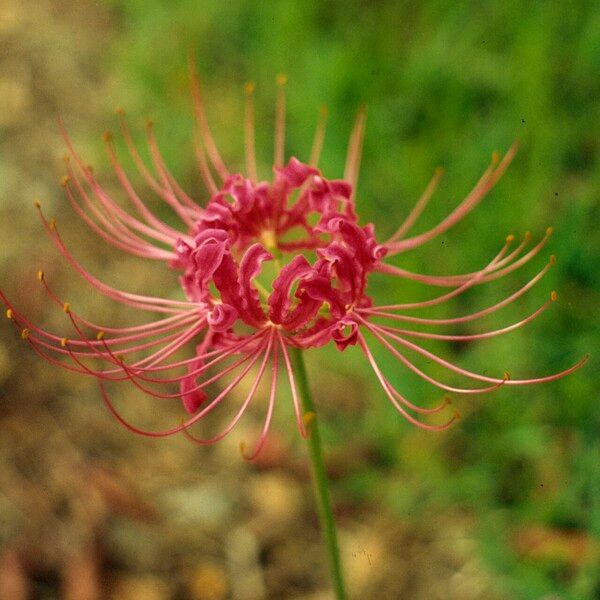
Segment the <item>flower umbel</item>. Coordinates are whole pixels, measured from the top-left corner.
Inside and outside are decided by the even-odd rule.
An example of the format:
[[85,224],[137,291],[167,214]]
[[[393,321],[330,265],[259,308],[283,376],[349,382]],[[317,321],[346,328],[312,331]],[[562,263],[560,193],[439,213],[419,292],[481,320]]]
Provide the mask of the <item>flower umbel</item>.
[[[343,179],[327,180],[318,168],[327,115],[322,111],[308,162],[292,157],[284,164],[285,114],[285,77],[278,78],[273,176],[271,181],[258,180],[254,143],[253,85],[246,85],[245,145],[246,173],[230,173],[219,152],[207,121],[199,82],[192,72],[192,87],[197,128],[196,153],[199,170],[210,196],[204,207],[182,189],[166,166],[149,123],[147,129],[152,168],[145,164],[132,140],[123,111],[119,111],[121,132],[132,158],[147,186],[170,207],[182,224],[177,229],[156,216],[138,193],[123,168],[109,133],[104,137],[109,159],[130,206],[126,211],[104,188],[74,148],[61,122],[69,153],[63,187],[73,209],[102,239],[130,254],[164,262],[178,274],[185,300],[123,292],[97,279],[82,266],[65,245],[53,218],[47,218],[36,203],[44,228],[64,258],[96,290],[117,302],[158,316],[144,325],[116,328],[93,323],[57,296],[40,270],[38,277],[49,297],[63,310],[72,328],[66,338],[36,326],[0,292],[8,318],[35,352],[53,365],[97,378],[105,403],[116,418],[131,431],[156,438],[182,432],[199,444],[212,444],[227,435],[239,421],[266,379],[267,401],[263,427],[253,450],[244,456],[254,459],[266,442],[282,373],[290,388],[300,434],[307,436],[289,348],[306,349],[332,343],[342,352],[350,345],[358,345],[393,406],[411,423],[428,430],[444,430],[456,420],[457,412],[433,424],[428,417],[446,410],[447,400],[432,408],[424,408],[405,397],[390,382],[378,364],[369,344],[378,343],[404,366],[443,391],[479,395],[506,385],[525,385],[560,379],[582,366],[585,358],[570,368],[548,376],[513,380],[506,374],[493,377],[465,370],[424,347],[420,340],[474,341],[505,334],[534,320],[557,298],[555,293],[532,314],[504,328],[467,335],[436,333],[438,327],[473,322],[512,303],[534,286],[550,268],[553,257],[530,281],[496,304],[470,314],[443,319],[414,316],[413,311],[445,303],[472,288],[512,273],[537,255],[547,243],[551,230],[534,245],[528,233],[519,244],[510,234],[496,256],[477,271],[456,275],[427,275],[409,271],[388,262],[390,258],[417,247],[445,232],[474,209],[498,181],[515,155],[515,145],[500,159],[497,155],[464,200],[438,225],[419,235],[408,235],[432,196],[443,172],[438,170],[406,219],[387,241],[377,241],[373,224],[362,225],[356,211],[355,198],[366,112],[360,109],[351,134]],[[124,381],[156,399],[180,399],[188,416],[182,423],[162,431],[146,431],[126,421],[114,407],[107,385]],[[380,273],[450,290],[420,302],[377,305],[367,292],[370,274]],[[188,429],[218,407],[248,377],[251,383],[234,417],[219,435],[204,440],[193,436]],[[454,387],[432,377],[415,365],[414,356],[421,356],[472,382],[468,387]],[[217,382],[220,390],[211,396],[207,388]],[[181,358],[181,349],[188,349],[188,358]]]

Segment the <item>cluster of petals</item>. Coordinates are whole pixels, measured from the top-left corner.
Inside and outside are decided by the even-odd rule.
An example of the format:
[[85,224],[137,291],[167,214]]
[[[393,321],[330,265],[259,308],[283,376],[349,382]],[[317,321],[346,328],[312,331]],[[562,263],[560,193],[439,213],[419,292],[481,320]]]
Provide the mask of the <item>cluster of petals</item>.
[[[53,218],[47,218],[36,204],[46,232],[75,271],[99,292],[117,302],[158,316],[153,322],[127,327],[109,327],[92,322],[57,296],[41,270],[38,277],[52,301],[63,310],[70,323],[68,337],[57,335],[33,324],[0,290],[8,318],[37,354],[54,365],[97,378],[107,407],[122,424],[139,434],[160,437],[182,432],[200,444],[211,444],[230,433],[253,400],[262,394],[261,382],[267,381],[264,423],[253,451],[245,455],[254,458],[265,444],[283,371],[289,385],[299,430],[306,435],[289,348],[306,349],[332,343],[341,351],[354,344],[361,350],[390,402],[407,420],[424,429],[442,430],[454,423],[458,414],[431,423],[428,416],[446,411],[447,399],[429,409],[414,403],[396,389],[379,366],[370,344],[377,343],[401,364],[444,392],[479,395],[506,385],[525,385],[558,379],[578,369],[586,359],[557,374],[527,379],[513,379],[506,372],[495,377],[466,370],[427,349],[421,340],[475,341],[507,333],[537,318],[557,296],[553,293],[535,312],[504,328],[465,335],[438,333],[436,328],[472,322],[499,310],[521,297],[545,275],[554,260],[548,261],[532,279],[495,304],[474,313],[443,319],[415,316],[413,311],[443,304],[477,286],[516,271],[543,250],[551,231],[535,244],[528,233],[519,243],[509,235],[497,254],[482,267],[470,273],[446,275],[417,274],[390,263],[389,258],[416,248],[445,232],[475,208],[496,183],[514,157],[515,146],[501,159],[497,156],[464,199],[441,223],[419,235],[408,235],[436,189],[442,171],[437,171],[410,213],[390,238],[378,243],[373,224],[361,225],[356,209],[355,196],[365,119],[364,111],[360,110],[351,134],[343,180],[327,180],[317,168],[324,135],[326,113],[321,114],[309,160],[305,164],[293,157],[284,165],[285,113],[285,80],[278,80],[273,181],[259,181],[255,159],[253,86],[246,86],[245,144],[246,174],[230,173],[217,148],[206,117],[199,81],[191,74],[197,130],[195,155],[210,198],[203,207],[175,181],[160,152],[150,123],[147,130],[152,169],[144,162],[133,142],[123,112],[119,110],[122,136],[146,186],[171,209],[183,225],[176,227],[156,216],[125,173],[110,135],[104,135],[109,159],[130,206],[127,211],[107,192],[73,146],[61,123],[69,154],[63,185],[67,199],[79,216],[104,240],[127,253],[162,262],[178,273],[185,299],[137,294],[116,289],[93,276],[66,247]],[[110,390],[115,382],[125,382],[158,399],[180,399],[188,415],[182,423],[161,431],[147,431],[125,420],[114,404]],[[420,302],[377,305],[368,294],[368,276],[376,272],[446,290]],[[235,406],[234,415],[220,434],[202,440],[188,430],[218,406]],[[435,379],[414,363],[416,355],[474,383],[460,388]],[[240,404],[227,401],[248,376],[252,381]],[[181,349],[188,350],[188,357],[180,359]],[[208,393],[213,383],[219,391]]]

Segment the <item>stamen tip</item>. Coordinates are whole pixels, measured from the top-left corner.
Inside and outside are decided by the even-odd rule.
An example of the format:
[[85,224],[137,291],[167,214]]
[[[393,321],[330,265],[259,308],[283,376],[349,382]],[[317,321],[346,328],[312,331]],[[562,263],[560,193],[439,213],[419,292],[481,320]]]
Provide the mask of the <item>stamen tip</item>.
[[69,303],[65,302],[63,305],[63,311],[67,314],[69,314],[71,311],[71,307]]
[[438,177],[438,178],[443,176],[445,172],[445,170],[443,167],[439,166],[435,168],[435,176]]
[[24,340],[28,340],[30,335],[30,330],[27,328],[25,328],[21,330],[21,338]]
[[551,255],[550,258],[550,264],[555,264],[557,259],[555,255]]
[[303,416],[303,421],[306,426],[310,425],[315,419],[317,414],[313,411],[307,411]]
[[444,395],[443,400],[445,405],[448,405],[452,404],[453,401],[451,396],[447,395]]
[[51,217],[49,220],[49,227],[51,231],[55,231],[56,229],[56,221],[55,217]]
[[61,178],[60,183],[62,187],[67,187],[67,186],[70,182],[70,176],[66,175]]
[[120,106],[115,109],[116,114],[117,114],[120,116],[125,116],[125,111],[123,107]]
[[493,151],[492,154],[492,162],[495,166],[496,165],[500,162],[500,155],[498,151]]
[[546,230],[546,235],[549,236],[553,233],[553,227],[548,227]]
[[287,82],[288,78],[287,75],[282,73],[283,74],[278,74],[276,78],[276,82],[278,86],[284,86]]
[[152,129],[154,124],[152,119],[148,119],[146,122],[146,126],[148,130]]
[[96,337],[98,341],[102,341],[105,337],[105,332],[103,331],[99,331],[96,336]]
[[329,112],[328,108],[326,105],[322,105],[319,110],[320,116],[323,118],[327,117]]
[[461,413],[457,410],[455,410],[453,416],[453,420],[457,421],[461,419],[462,417]]
[[63,348],[67,347],[68,343],[68,339],[66,338],[62,338],[60,342],[60,343]]
[[532,236],[530,231],[526,231],[524,235],[524,239],[527,241],[529,241],[530,240]]
[[41,282],[43,282],[45,277],[45,274],[43,270],[39,270],[37,273],[37,279]]
[[247,95],[250,95],[254,93],[255,89],[255,83],[251,81],[249,82],[247,82],[244,87],[244,90]]
[[510,243],[514,241],[515,237],[515,235],[513,234],[509,234],[506,238],[506,243]]
[[39,200],[35,200],[34,205],[36,209],[40,209],[41,207],[41,202]]
[[14,316],[13,310],[9,308],[10,309],[7,309],[5,314],[7,319],[12,320],[13,320]]
[[108,131],[106,131],[102,133],[102,140],[107,143],[111,142],[113,138],[112,132]]
[[504,381],[509,381],[511,378],[510,373],[508,371],[504,371],[503,376]]
[[239,445],[239,449],[242,456],[242,457],[246,458],[246,444],[244,441],[240,441]]
[[556,301],[558,297],[557,292],[553,290],[550,295],[550,297],[551,301],[555,302]]

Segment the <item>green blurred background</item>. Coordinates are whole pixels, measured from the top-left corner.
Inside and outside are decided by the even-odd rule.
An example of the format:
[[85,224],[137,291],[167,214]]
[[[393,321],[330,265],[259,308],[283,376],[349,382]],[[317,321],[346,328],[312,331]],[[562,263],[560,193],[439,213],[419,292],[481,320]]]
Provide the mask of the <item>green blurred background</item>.
[[[556,253],[558,263],[534,290],[484,323],[487,330],[517,321],[558,290],[560,301],[534,323],[507,336],[464,346],[430,345],[465,367],[520,377],[559,371],[591,352],[586,368],[559,382],[455,400],[465,418],[443,435],[420,432],[396,415],[357,349],[313,351],[308,358],[312,383],[321,413],[351,592],[355,598],[592,599],[600,597],[600,408],[597,379],[600,152],[600,10],[596,2],[468,2],[316,1],[244,2],[129,0],[90,2],[7,0],[0,10],[0,179],[2,287],[41,321],[50,317],[34,277],[40,261],[74,302],[85,303],[87,314],[119,319],[120,313],[83,289],[40,236],[31,199],[40,196],[57,215],[71,242],[109,280],[145,292],[177,284],[170,273],[109,251],[74,219],[63,203],[59,186],[61,145],[53,117],[60,111],[79,146],[105,180],[114,183],[98,134],[115,125],[114,107],[123,106],[141,143],[145,118],[152,117],[164,157],[185,188],[206,201],[195,167],[187,61],[188,49],[196,53],[211,124],[227,164],[243,167],[243,84],[256,81],[259,172],[270,175],[276,74],[289,75],[286,153],[307,159],[319,108],[326,103],[330,115],[320,169],[330,178],[342,176],[346,145],[358,105],[367,104],[368,116],[357,202],[364,222],[375,222],[381,240],[392,233],[414,204],[437,165],[447,170],[439,190],[414,231],[424,231],[449,213],[484,171],[492,152],[521,140],[521,150],[498,186],[474,213],[440,238],[393,261],[407,269],[440,275],[470,271],[493,257],[508,233],[541,235],[550,224],[556,233],[539,257],[507,279],[480,287],[435,316],[461,315],[489,305],[517,289]],[[327,577],[312,508],[303,447],[283,406],[266,464],[250,467],[241,460],[232,441],[210,450],[193,449],[184,440],[146,441],[124,432],[106,415],[95,387],[33,360],[6,325],[0,345],[1,441],[0,488],[2,589],[19,584],[37,597],[192,598],[327,598]],[[427,403],[440,395],[381,352],[383,370],[411,399]],[[374,296],[383,303],[427,296],[418,285],[374,277]],[[159,424],[166,414],[147,404]],[[100,516],[84,517],[100,502]],[[102,500],[88,498],[95,485]],[[32,489],[22,497],[11,488]]]

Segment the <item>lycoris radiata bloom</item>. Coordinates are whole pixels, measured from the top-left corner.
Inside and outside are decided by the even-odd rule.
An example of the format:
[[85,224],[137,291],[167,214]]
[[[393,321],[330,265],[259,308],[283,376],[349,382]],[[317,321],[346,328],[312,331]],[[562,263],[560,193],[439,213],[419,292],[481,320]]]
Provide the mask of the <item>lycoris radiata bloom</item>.
[[[265,420],[255,448],[247,457],[255,457],[264,445],[272,419],[278,387],[282,373],[289,384],[299,430],[305,437],[307,416],[302,414],[289,349],[335,345],[339,351],[357,344],[390,401],[405,418],[422,429],[443,430],[455,422],[457,412],[439,423],[428,421],[430,415],[446,410],[447,400],[432,408],[423,408],[396,390],[379,366],[368,343],[381,344],[398,362],[441,390],[465,394],[482,394],[506,385],[525,385],[556,380],[578,369],[586,359],[559,373],[528,379],[512,379],[506,374],[494,377],[463,369],[422,346],[420,340],[474,341],[501,335],[533,321],[556,297],[555,292],[534,314],[501,329],[465,335],[444,334],[422,329],[473,322],[513,302],[535,285],[551,267],[552,258],[529,282],[491,307],[454,318],[438,319],[414,316],[415,310],[443,304],[476,286],[512,273],[537,255],[545,246],[551,231],[534,245],[529,234],[518,244],[510,235],[498,253],[483,268],[467,274],[437,276],[414,273],[391,264],[389,259],[443,234],[475,208],[501,177],[516,153],[513,145],[502,159],[496,157],[464,200],[442,222],[422,234],[409,236],[409,232],[430,199],[442,174],[438,170],[409,215],[389,239],[378,242],[373,224],[362,224],[356,211],[355,196],[365,121],[364,111],[360,110],[351,134],[343,179],[327,180],[317,167],[323,141],[326,115],[322,113],[307,163],[292,157],[284,164],[285,110],[285,78],[278,78],[273,176],[270,182],[258,180],[254,145],[255,129],[252,85],[246,85],[245,146],[246,174],[231,173],[222,159],[209,128],[197,78],[192,76],[197,135],[197,164],[210,196],[204,207],[183,190],[166,167],[149,123],[148,137],[153,173],[139,156],[121,110],[121,130],[130,154],[147,186],[172,209],[181,222],[178,229],[158,218],[138,193],[122,167],[109,135],[104,136],[110,160],[130,206],[127,211],[108,194],[72,145],[62,125],[70,156],[63,185],[72,208],[99,236],[122,251],[162,262],[178,274],[186,300],[136,294],[115,289],[88,273],[65,245],[53,218],[47,219],[36,202],[45,230],[69,264],[98,292],[121,304],[158,315],[157,320],[141,325],[119,328],[94,324],[58,297],[40,270],[38,276],[52,300],[66,312],[71,330],[66,338],[33,325],[0,291],[8,317],[35,352],[54,365],[97,378],[105,402],[116,418],[134,433],[157,437],[183,432],[199,443],[211,445],[233,429],[257,394],[262,379],[267,378]],[[146,431],[128,422],[116,411],[106,385],[112,382],[125,382],[158,399],[181,399],[188,416],[181,423],[163,431]],[[373,272],[413,280],[434,288],[450,288],[425,301],[377,305],[368,294],[368,278]],[[210,439],[193,438],[187,430],[220,405],[252,371],[240,408],[222,433]],[[414,363],[417,354],[474,383],[465,388],[451,386],[427,374]],[[210,397],[206,389],[217,381],[221,390]],[[191,349],[186,358],[180,358],[182,348]]]

